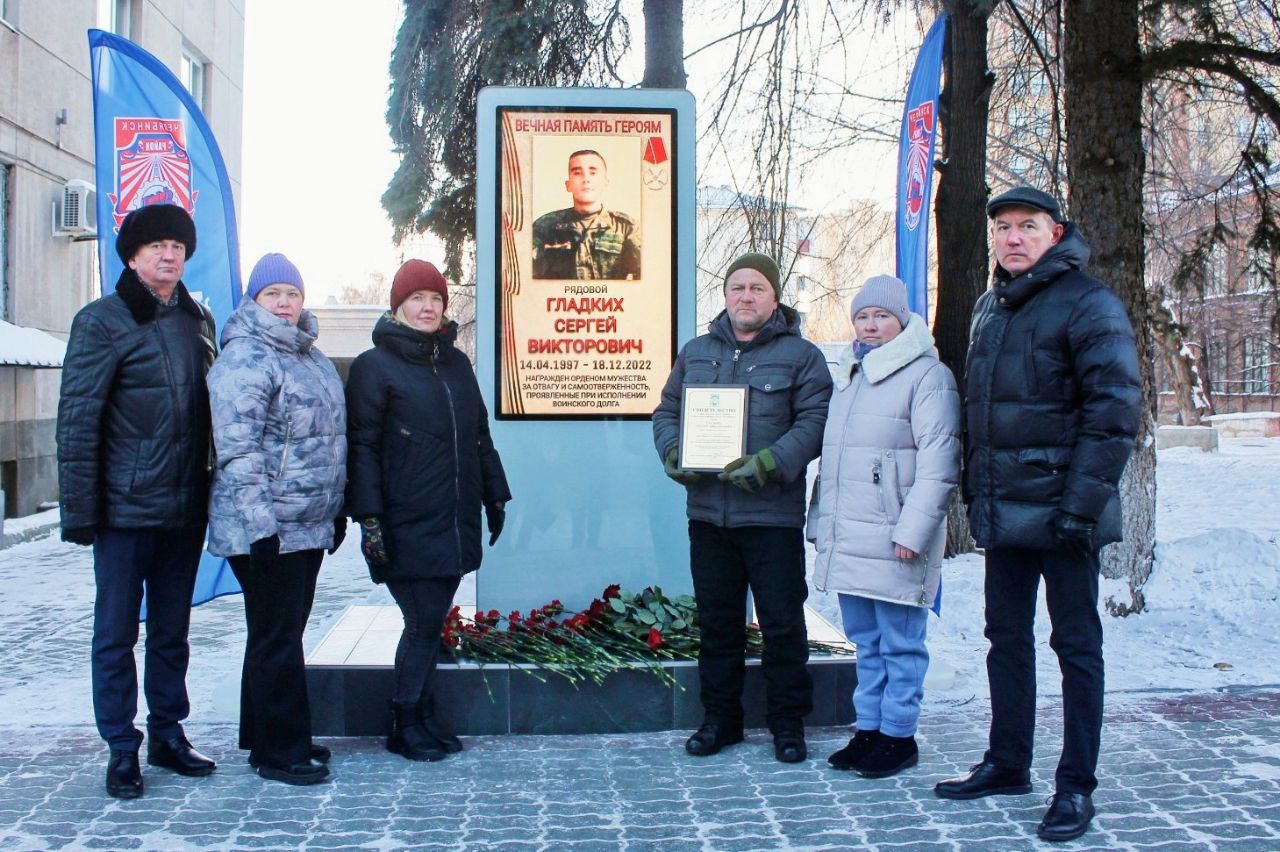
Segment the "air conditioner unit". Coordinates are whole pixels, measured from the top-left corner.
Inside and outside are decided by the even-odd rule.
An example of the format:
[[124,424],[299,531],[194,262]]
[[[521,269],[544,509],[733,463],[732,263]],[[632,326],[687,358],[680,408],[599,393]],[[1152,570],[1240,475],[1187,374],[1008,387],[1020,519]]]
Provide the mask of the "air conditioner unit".
[[57,236],[69,236],[73,240],[97,239],[98,235],[96,216],[96,193],[92,184],[84,180],[72,179],[66,182],[62,190],[60,203],[55,204],[54,217],[54,231]]

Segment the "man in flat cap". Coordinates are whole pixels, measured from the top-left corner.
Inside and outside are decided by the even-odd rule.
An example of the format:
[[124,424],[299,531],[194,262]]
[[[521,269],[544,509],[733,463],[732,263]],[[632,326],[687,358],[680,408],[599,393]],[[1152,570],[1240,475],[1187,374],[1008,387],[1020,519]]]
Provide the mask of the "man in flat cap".
[[[806,596],[804,542],[806,467],[820,452],[833,381],[820,351],[801,336],[798,312],[781,303],[780,271],[772,258],[752,252],[729,265],[724,284],[725,308],[710,324],[708,333],[691,340],[681,350],[653,415],[655,445],[669,477],[686,487],[692,574],[701,639],[698,663],[704,722],[685,744],[689,755],[706,756],[743,740],[743,691],[748,589],[752,592],[764,644],[762,667],[767,694],[766,721],[773,737],[775,759],[797,763],[807,757],[802,719],[812,710],[812,684],[807,671],[808,649],[803,607]],[[684,385],[713,384],[747,386],[746,455],[729,462],[718,472],[697,472],[683,468],[679,448]]]
[[137,208],[123,219],[115,245],[124,266],[114,292],[85,306],[74,318],[64,361],[57,429],[62,539],[93,548],[96,591],[91,663],[93,704],[98,731],[110,748],[105,788],[113,797],[132,800],[144,792],[138,754],[144,735],[134,726],[138,686],[134,655],[144,583],[147,603],[144,692],[149,709],[147,762],[189,776],[209,775],[216,765],[191,747],[180,724],[190,711],[185,681],[189,655],[188,634],[192,591],[207,521],[211,422],[205,377],[215,352],[214,321],[208,310],[194,301],[181,281],[185,264],[196,248],[195,225],[183,207],[161,204]]
[[986,206],[996,261],[993,286],[975,304],[964,385],[966,446],[964,490],[973,536],[986,555],[985,607],[992,717],[988,751],[967,776],[938,783],[936,795],[954,799],[1029,793],[1036,700],[1033,624],[1039,585],[1043,577],[1052,631],[1050,644],[1057,655],[1063,679],[1063,749],[1055,776],[1055,793],[1036,833],[1045,840],[1068,840],[1087,832],[1092,815],[1103,706],[1102,631],[1098,609],[1099,548],[1121,539],[1119,481],[1140,425],[1142,398],[1134,335],[1123,304],[1102,282],[1083,271],[1090,251],[1076,227],[1063,219],[1056,199],[1044,192],[1024,185],[993,198]]

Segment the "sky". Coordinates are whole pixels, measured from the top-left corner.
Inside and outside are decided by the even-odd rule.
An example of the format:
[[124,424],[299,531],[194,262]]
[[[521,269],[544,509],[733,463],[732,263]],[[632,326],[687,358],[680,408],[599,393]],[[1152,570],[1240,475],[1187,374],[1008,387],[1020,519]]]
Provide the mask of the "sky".
[[[241,230],[241,258],[244,276],[265,252],[284,252],[300,267],[311,304],[322,303],[347,284],[364,285],[374,272],[390,277],[405,258],[417,257],[438,262],[444,257],[437,241],[425,236],[397,249],[392,243],[390,224],[379,200],[398,164],[384,120],[390,82],[388,67],[402,12],[400,0],[363,0],[357,14],[317,14],[313,0],[252,0],[246,4]],[[893,201],[896,147],[883,145],[845,149],[797,168],[793,203],[815,212],[833,210],[858,198],[872,198],[889,207]],[[881,57],[898,57],[919,43],[918,23],[901,15],[891,29],[855,37],[846,61],[833,51],[821,57],[821,69],[833,79],[843,76],[862,92],[895,92],[905,86],[907,67]],[[699,54],[687,63],[691,88],[701,109],[710,110],[710,87],[730,61],[729,44]],[[735,157],[710,157],[710,144],[700,146],[698,185],[731,184]],[[686,53],[722,34],[728,25],[722,17],[686,15]],[[643,54],[643,19],[637,2],[627,9],[635,30],[624,75],[638,77]],[[718,0],[703,0],[710,9]]]
[[246,5],[241,233],[241,257],[245,275],[265,252],[283,252],[297,264],[307,286],[308,302],[321,303],[348,283],[364,285],[371,273],[380,272],[390,278],[401,261],[401,253],[391,243],[391,227],[379,199],[398,163],[385,121],[389,82],[388,67],[401,12],[400,0],[362,0],[357,14],[319,14],[311,0],[253,0]]

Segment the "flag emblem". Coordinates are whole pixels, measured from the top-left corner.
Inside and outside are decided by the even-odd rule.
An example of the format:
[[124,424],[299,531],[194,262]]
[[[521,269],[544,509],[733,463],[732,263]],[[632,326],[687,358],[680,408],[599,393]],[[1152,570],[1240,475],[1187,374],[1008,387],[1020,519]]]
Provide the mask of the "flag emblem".
[[907,229],[914,231],[918,225],[927,200],[924,196],[928,182],[929,157],[934,123],[934,104],[930,101],[925,101],[908,112],[907,120],[909,139],[903,197]]
[[191,162],[187,152],[185,126],[181,119],[116,117],[114,122],[115,138],[115,193],[108,193],[116,232],[127,214],[138,207],[161,203],[175,204],[184,208],[194,219],[197,192],[192,189]]

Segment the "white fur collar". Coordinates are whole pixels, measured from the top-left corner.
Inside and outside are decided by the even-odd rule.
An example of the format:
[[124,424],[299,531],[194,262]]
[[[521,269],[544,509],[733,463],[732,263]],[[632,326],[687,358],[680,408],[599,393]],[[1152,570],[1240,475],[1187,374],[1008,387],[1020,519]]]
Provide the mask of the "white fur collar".
[[[861,368],[868,381],[874,384],[881,381],[912,362],[922,355],[934,353],[934,339],[924,319],[913,312],[907,325],[900,334],[891,341],[869,352],[861,362]],[[852,379],[852,370],[859,362],[851,344],[841,352],[836,382],[838,388],[843,389],[849,385]]]

